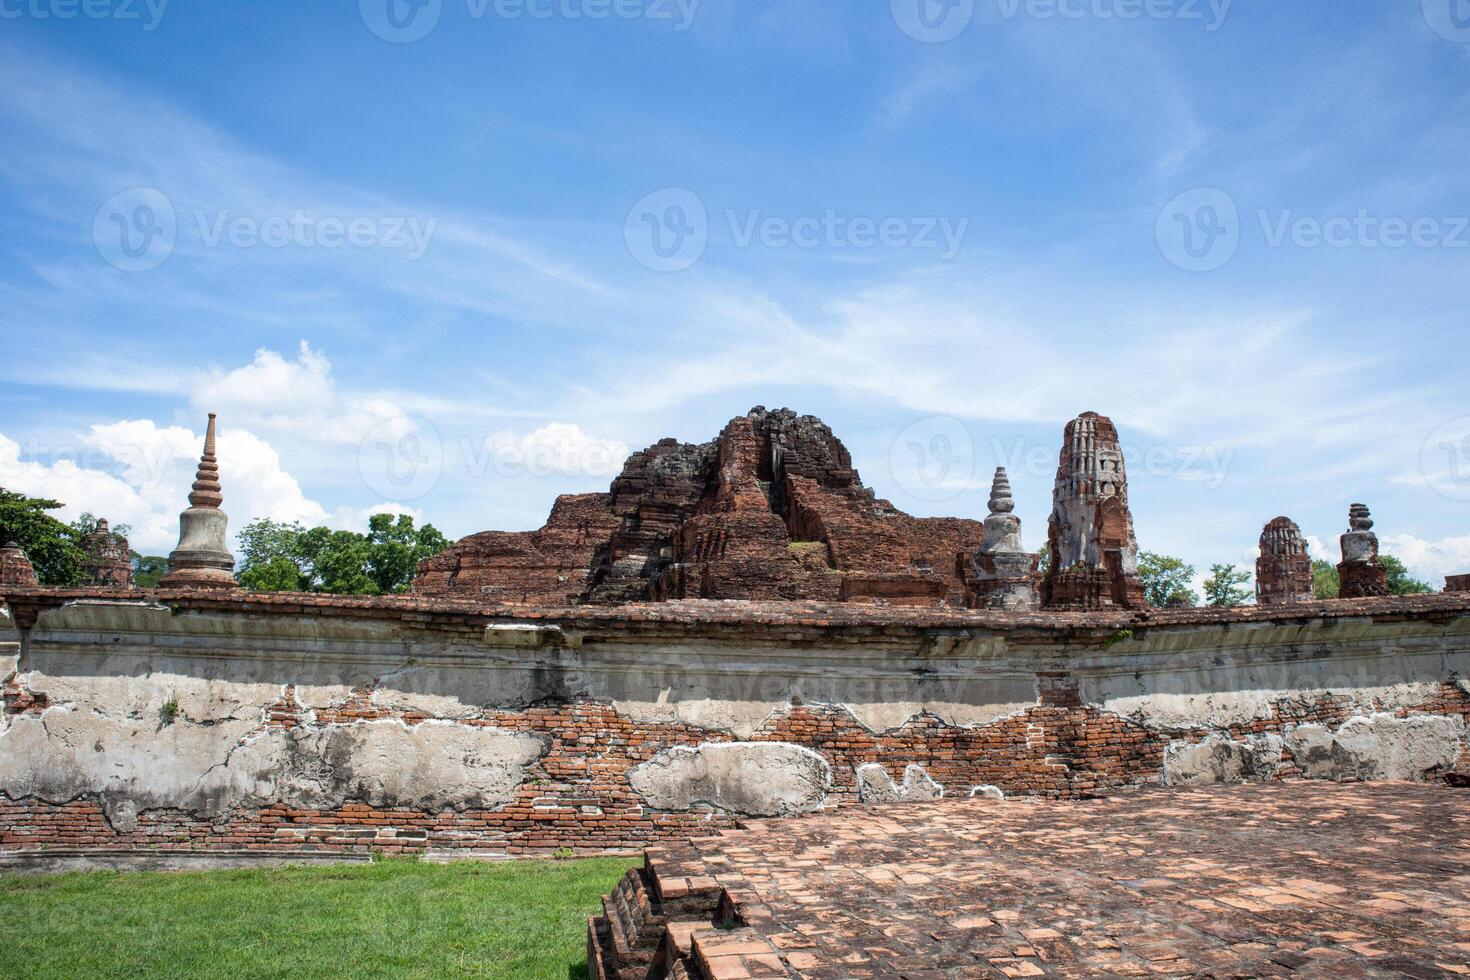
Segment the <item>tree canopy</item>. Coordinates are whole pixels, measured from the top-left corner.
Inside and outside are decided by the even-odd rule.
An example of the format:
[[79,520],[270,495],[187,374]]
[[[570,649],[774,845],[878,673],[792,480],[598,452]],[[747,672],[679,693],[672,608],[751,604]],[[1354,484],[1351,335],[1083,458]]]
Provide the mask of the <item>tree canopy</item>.
[[1138,573],[1144,584],[1146,601],[1152,606],[1159,607],[1170,605],[1198,605],[1198,598],[1189,586],[1196,572],[1194,567],[1177,558],[1142,550],[1138,555],[1137,564]]
[[85,554],[79,546],[80,537],[73,528],[47,513],[65,506],[60,501],[30,497],[0,488],[0,546],[13,540],[20,545],[33,565],[41,585],[68,586],[83,584],[85,580]]
[[1203,587],[1208,605],[1216,607],[1229,607],[1244,604],[1251,596],[1251,591],[1245,587],[1251,578],[1250,573],[1236,568],[1235,564],[1212,564],[1210,577],[1204,581]]
[[409,515],[372,514],[367,534],[258,519],[239,532],[240,560],[238,579],[243,587],[265,591],[309,591],[338,594],[387,594],[406,591],[413,579],[418,562],[443,550],[450,543],[432,524],[417,528]]

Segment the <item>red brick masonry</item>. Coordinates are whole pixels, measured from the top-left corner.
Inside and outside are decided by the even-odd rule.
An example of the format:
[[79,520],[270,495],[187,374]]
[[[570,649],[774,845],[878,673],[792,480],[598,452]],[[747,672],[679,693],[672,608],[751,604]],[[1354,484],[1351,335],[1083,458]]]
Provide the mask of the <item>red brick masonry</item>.
[[939,801],[747,825],[685,846],[649,849],[644,866],[631,871],[589,927],[589,973],[595,980],[685,977],[707,980],[783,977],[841,980],[872,977],[963,978],[1138,976],[1269,977],[1452,976],[1470,972],[1470,790],[1396,783],[1297,783],[1134,793],[1096,801]]
[[[405,851],[476,849],[515,854],[569,847],[580,853],[641,847],[731,825],[732,818],[701,804],[680,812],[651,809],[629,784],[628,771],[671,746],[735,740],[730,732],[678,723],[637,723],[601,701],[581,699],[494,711],[457,722],[541,735],[549,746],[511,802],[499,809],[428,812],[351,803],[329,810],[299,810],[279,805],[210,817],[182,810],[150,809],[138,814],[135,827],[114,826],[95,798],[56,804],[0,796],[0,849],[72,848]],[[900,636],[924,630],[979,629],[1072,642],[1094,651],[1125,629],[1142,636],[1153,627],[1350,620],[1454,622],[1470,611],[1470,595],[1434,595],[1310,603],[1288,608],[1032,614],[811,603],[673,602],[610,608],[531,609],[442,599],[163,591],[127,593],[127,601],[161,602],[175,610],[265,615],[367,618],[438,630],[480,631],[496,622],[543,622],[590,633],[713,636],[777,637],[793,645],[810,636]],[[855,768],[866,763],[882,763],[899,782],[906,764],[918,764],[952,793],[988,783],[1011,795],[1076,798],[1159,779],[1164,749],[1171,741],[1203,739],[1209,730],[1163,731],[1079,703],[1074,678],[1062,671],[1039,674],[1036,705],[987,724],[959,727],[927,713],[877,735],[839,706],[795,704],[769,718],[749,740],[793,743],[817,750],[832,767],[832,806],[856,799]],[[1288,726],[1309,721],[1338,726],[1352,714],[1347,697],[1327,694],[1310,703],[1284,697],[1267,716],[1227,728],[1230,738],[1282,733]],[[80,599],[119,599],[116,591],[9,588],[6,600],[17,624],[28,629],[42,610]],[[314,710],[311,724],[328,726],[387,716],[418,725],[428,716],[385,708],[365,689],[343,704]],[[1397,709],[1399,717],[1421,711],[1470,719],[1470,693],[1447,681],[1427,701]],[[23,691],[11,678],[4,691],[7,714],[45,710],[44,692]],[[261,726],[289,728],[301,722],[304,710],[289,689]],[[1298,775],[1287,752],[1278,779]]]

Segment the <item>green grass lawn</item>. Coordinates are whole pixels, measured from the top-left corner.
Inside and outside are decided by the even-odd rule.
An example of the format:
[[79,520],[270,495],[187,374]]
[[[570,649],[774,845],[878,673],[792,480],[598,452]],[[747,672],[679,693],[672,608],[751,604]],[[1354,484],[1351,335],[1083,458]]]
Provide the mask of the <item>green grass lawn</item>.
[[126,976],[131,977],[406,977],[585,978],[586,917],[600,908],[599,899],[637,859],[435,864],[393,859],[368,865],[179,873],[84,873],[0,878],[0,917],[7,933],[0,945],[0,977]]

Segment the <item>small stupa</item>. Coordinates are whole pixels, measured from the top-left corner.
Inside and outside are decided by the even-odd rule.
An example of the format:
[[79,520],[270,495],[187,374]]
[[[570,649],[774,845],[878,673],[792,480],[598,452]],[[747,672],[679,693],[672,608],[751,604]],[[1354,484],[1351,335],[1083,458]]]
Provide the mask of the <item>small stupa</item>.
[[169,571],[159,584],[164,588],[237,588],[238,584],[233,573],[235,561],[227,546],[228,516],[219,508],[223,500],[216,456],[216,414],[209,413],[203,452],[189,498],[190,507],[180,514],[180,541],[169,557]]

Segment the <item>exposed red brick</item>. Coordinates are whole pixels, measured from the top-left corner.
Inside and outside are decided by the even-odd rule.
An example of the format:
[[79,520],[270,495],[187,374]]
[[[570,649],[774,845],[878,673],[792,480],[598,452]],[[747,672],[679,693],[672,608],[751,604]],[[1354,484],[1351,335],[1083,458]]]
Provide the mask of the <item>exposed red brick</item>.
[[484,599],[539,604],[616,604],[669,599],[824,600],[912,605],[965,604],[964,561],[980,541],[981,525],[974,520],[913,517],[899,511],[863,485],[846,448],[819,419],[758,408],[730,422],[715,441],[695,445],[667,439],[631,456],[607,493],[559,498],[546,527],[534,532],[486,532],[468,537],[420,566],[414,592],[426,595],[475,595]]

